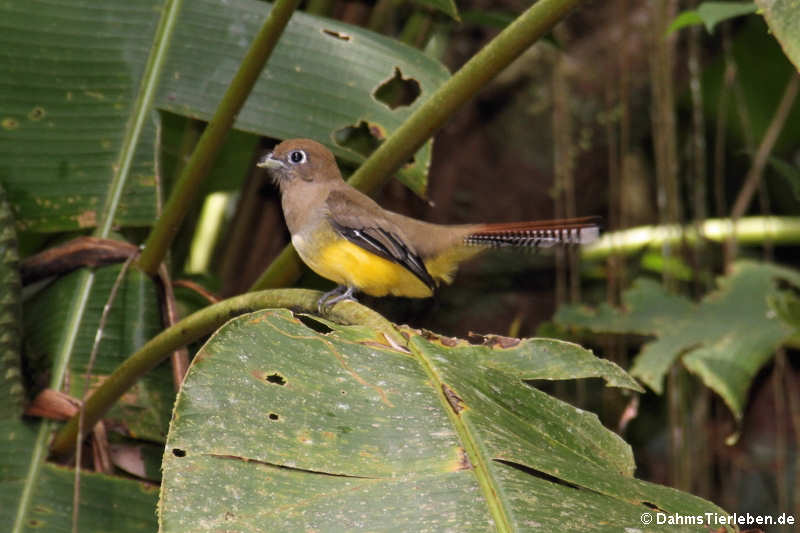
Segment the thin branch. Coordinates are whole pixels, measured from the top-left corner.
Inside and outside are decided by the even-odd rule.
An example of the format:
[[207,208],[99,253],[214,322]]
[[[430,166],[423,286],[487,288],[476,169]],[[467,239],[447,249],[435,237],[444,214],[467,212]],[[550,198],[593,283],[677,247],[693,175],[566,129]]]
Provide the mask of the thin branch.
[[746,177],[745,182],[737,198],[731,211],[731,218],[735,221],[742,217],[749,206],[753,196],[757,189],[770,154],[781,132],[795,100],[800,84],[800,73],[794,73],[786,86],[781,100],[758,148],[751,167]]
[[[173,288],[173,284],[166,267],[163,263],[159,269],[159,276],[163,289],[163,320],[167,327],[171,327],[179,321],[179,317]],[[188,370],[189,364],[189,353],[185,346],[172,351],[171,360],[171,365],[174,389],[178,391]]]

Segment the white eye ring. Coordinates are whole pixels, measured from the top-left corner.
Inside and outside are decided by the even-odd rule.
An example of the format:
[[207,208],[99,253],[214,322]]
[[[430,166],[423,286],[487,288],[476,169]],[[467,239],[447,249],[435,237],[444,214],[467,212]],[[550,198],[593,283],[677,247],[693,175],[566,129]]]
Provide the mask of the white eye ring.
[[307,161],[307,157],[305,151],[301,150],[295,150],[289,153],[289,161],[293,164],[301,164]]

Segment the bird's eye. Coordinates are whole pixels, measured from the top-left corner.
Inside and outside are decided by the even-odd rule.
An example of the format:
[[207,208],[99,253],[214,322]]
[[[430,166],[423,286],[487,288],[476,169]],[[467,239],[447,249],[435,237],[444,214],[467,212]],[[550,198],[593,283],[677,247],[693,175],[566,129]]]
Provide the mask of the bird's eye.
[[304,151],[300,150],[294,150],[289,155],[289,159],[292,163],[297,164],[302,163],[306,161],[306,155]]

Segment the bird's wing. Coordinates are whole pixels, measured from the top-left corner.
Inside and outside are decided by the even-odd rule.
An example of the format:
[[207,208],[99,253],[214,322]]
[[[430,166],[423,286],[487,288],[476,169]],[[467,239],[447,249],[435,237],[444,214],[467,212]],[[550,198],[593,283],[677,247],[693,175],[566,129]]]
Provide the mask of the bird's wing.
[[436,284],[419,255],[404,237],[402,230],[384,216],[381,208],[366,197],[354,197],[341,191],[332,191],[328,196],[326,202],[332,227],[344,238],[371,253],[398,264],[408,270],[433,290]]

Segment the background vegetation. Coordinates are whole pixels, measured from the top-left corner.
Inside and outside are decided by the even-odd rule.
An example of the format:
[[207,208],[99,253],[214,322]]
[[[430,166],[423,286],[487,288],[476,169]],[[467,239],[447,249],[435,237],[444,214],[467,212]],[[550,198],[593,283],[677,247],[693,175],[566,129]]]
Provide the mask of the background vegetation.
[[[502,2],[284,1],[229,0],[120,2],[1,2],[3,36],[0,54],[0,284],[0,530],[153,530],[158,500],[163,531],[362,528],[403,530],[544,529],[581,531],[640,527],[641,512],[800,514],[800,391],[797,360],[800,276],[794,263],[800,234],[800,108],[797,104],[800,16],[790,1],[702,3],[652,0]],[[223,325],[234,316],[268,307],[313,311],[314,292],[254,290],[294,285],[327,290],[328,283],[303,269],[289,248],[276,191],[253,162],[278,139],[313,137],[329,145],[353,182],[391,209],[438,222],[499,221],[601,215],[607,235],[589,248],[534,255],[498,252],[468,266],[432,300],[362,299],[373,310],[349,305],[322,320],[266,310]],[[577,342],[603,357],[561,341],[511,339],[539,335]],[[192,368],[176,402],[176,394],[191,360]],[[471,338],[478,347],[439,334]]]

